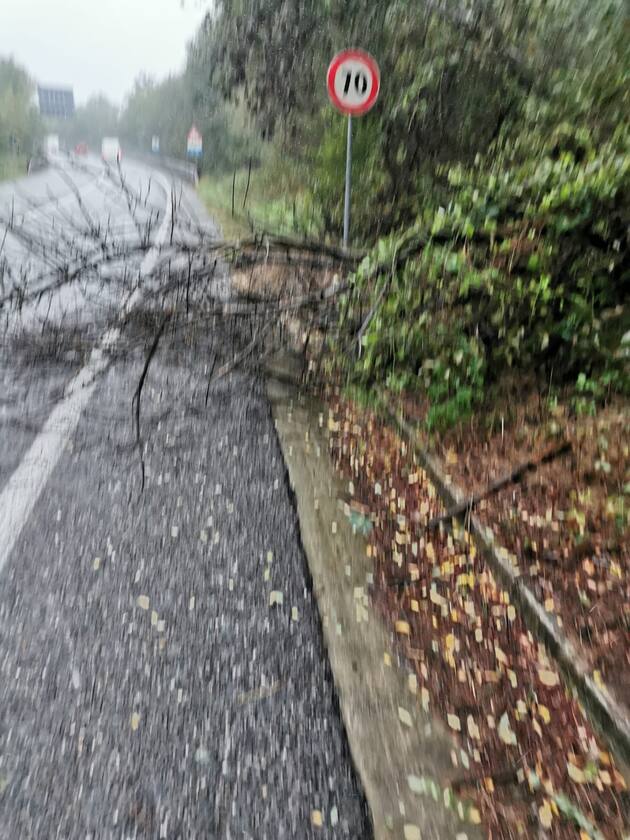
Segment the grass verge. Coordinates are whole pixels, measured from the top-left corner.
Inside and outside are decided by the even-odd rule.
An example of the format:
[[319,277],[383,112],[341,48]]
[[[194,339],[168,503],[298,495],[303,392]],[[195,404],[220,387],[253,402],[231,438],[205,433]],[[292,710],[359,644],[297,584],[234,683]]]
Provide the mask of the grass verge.
[[277,154],[267,154],[259,165],[252,166],[250,174],[248,166],[241,167],[230,173],[208,173],[201,178],[198,188],[199,195],[209,211],[220,225],[225,239],[238,239],[248,235],[253,231],[266,231],[280,234],[316,236],[319,231],[320,220],[300,175],[299,167],[293,162],[281,159]]
[[26,175],[26,160],[23,156],[7,155],[0,155],[0,182],[14,179]]

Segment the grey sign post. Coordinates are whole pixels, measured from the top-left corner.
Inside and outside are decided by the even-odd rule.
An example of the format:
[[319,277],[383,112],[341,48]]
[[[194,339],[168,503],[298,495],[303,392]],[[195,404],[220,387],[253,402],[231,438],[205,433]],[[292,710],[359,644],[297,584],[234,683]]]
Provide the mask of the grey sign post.
[[344,208],[343,248],[347,248],[349,243],[350,215],[351,199],[351,182],[352,160],[352,116],[349,114],[347,122],[347,136],[346,159],[345,189]]
[[327,82],[329,97],[336,108],[348,117],[347,132],[345,187],[343,231],[343,247],[347,249],[349,245],[350,233],[352,157],[352,118],[366,113],[375,105],[380,89],[380,71],[374,58],[362,50],[351,49],[339,52],[328,67]]

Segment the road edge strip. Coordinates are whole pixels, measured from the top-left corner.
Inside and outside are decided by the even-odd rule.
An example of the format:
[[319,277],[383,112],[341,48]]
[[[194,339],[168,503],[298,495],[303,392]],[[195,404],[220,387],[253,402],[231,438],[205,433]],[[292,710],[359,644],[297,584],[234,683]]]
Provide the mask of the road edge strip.
[[310,570],[324,637],[352,757],[371,812],[375,839],[418,836],[413,829],[420,830],[422,838],[465,835],[471,840],[482,836],[478,827],[457,815],[458,803],[445,804],[445,791],[440,789],[439,802],[434,799],[435,791],[427,790],[424,796],[417,791],[423,781],[446,777],[453,770],[451,752],[460,748],[443,724],[422,709],[409,683],[410,669],[405,669],[404,659],[396,663],[396,649],[391,633],[375,612],[367,610],[367,576],[372,570],[372,561],[366,556],[364,539],[356,536],[338,501],[341,483],[329,458],[327,442],[319,430],[318,411],[313,400],[302,401],[297,391],[288,384],[291,376],[267,378],[267,390],[277,434],[295,500],[303,549]]

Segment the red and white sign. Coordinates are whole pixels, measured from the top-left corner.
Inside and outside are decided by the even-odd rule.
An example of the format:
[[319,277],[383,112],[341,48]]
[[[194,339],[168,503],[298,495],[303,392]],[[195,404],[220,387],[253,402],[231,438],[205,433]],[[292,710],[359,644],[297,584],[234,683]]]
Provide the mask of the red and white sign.
[[336,55],[329,67],[327,77],[327,86],[330,99],[338,110],[347,115],[358,116],[366,113],[375,105],[380,89],[380,73],[378,65],[374,58],[366,52],[356,49],[342,51]]
[[194,124],[187,135],[187,153],[193,155],[202,153],[202,136]]

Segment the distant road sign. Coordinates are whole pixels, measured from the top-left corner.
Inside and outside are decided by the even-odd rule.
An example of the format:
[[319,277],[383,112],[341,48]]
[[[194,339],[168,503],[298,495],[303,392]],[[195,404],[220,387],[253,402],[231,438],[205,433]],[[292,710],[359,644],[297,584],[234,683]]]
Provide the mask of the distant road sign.
[[39,109],[41,116],[54,118],[69,119],[74,116],[75,108],[73,92],[72,88],[58,88],[46,87],[39,85],[38,90]]
[[198,130],[194,124],[187,135],[187,154],[196,157],[201,156],[203,148],[202,137],[201,133]]
[[380,89],[380,74],[378,65],[374,58],[363,50],[351,49],[340,52],[335,56],[329,67],[327,77],[327,84],[329,96],[336,108],[343,113],[350,116],[359,116],[366,113],[375,105]]

